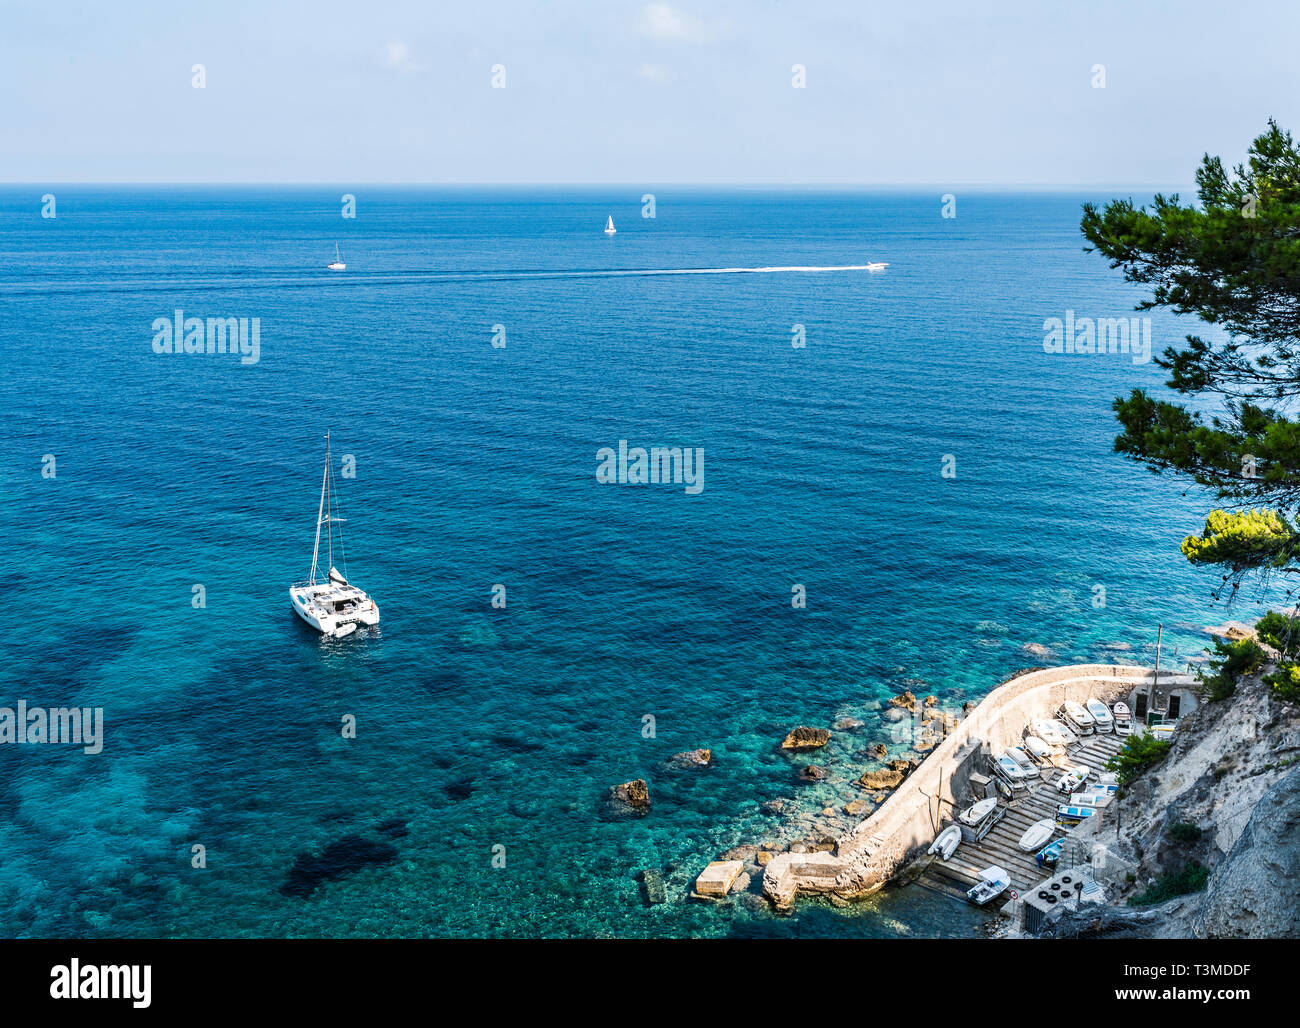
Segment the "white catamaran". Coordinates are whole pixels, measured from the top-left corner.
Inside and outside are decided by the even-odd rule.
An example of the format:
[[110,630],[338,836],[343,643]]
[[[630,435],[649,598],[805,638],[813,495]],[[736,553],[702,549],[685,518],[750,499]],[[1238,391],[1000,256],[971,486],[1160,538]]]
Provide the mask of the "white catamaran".
[[[359,626],[373,626],[379,623],[379,612],[376,604],[365,592],[353,585],[333,566],[333,525],[343,523],[345,519],[332,515],[336,504],[333,490],[329,436],[327,432],[325,467],[316,530],[311,572],[308,580],[296,583],[290,589],[291,606],[302,619],[322,633],[340,638],[353,632]],[[322,576],[319,566],[319,546],[322,526],[326,526],[327,544],[327,572]],[[342,544],[342,531],[340,527],[341,551],[346,569],[346,559]]]

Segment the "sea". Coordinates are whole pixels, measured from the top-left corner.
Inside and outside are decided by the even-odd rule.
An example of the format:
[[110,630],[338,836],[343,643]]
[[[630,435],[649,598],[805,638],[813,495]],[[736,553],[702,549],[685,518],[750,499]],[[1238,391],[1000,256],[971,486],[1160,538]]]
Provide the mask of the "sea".
[[[99,749],[65,742],[0,744],[0,934],[9,937],[919,937],[978,934],[987,915],[919,886],[892,888],[847,906],[809,900],[780,915],[751,888],[721,904],[689,899],[695,876],[732,847],[796,842],[855,823],[844,811],[875,742],[908,753],[880,709],[904,688],[956,710],[1023,668],[1079,661],[1154,663],[1185,669],[1208,645],[1203,626],[1260,613],[1265,593],[1216,600],[1219,577],[1179,555],[1214,499],[1182,479],[1155,475],[1114,452],[1114,399],[1167,377],[1143,352],[1050,352],[1050,320],[1150,318],[1131,326],[1156,354],[1201,327],[1161,311],[1135,312],[1144,292],[1083,247],[1080,205],[1148,191],[897,190],[94,186],[0,186],[0,580],[10,617],[0,655],[0,707],[102,711]],[[334,561],[382,610],[378,628],[325,640],[292,614],[287,590],[311,571],[327,431],[344,522],[335,526]],[[166,337],[188,318],[247,320],[244,352],[189,353]],[[689,452],[693,477],[597,474],[619,447]],[[791,727],[846,725],[823,752],[791,756],[779,747]],[[609,790],[639,777],[649,783],[650,808],[627,810]],[[674,754],[708,747],[711,765],[681,767]],[[664,884],[665,903],[650,903],[644,872]]]

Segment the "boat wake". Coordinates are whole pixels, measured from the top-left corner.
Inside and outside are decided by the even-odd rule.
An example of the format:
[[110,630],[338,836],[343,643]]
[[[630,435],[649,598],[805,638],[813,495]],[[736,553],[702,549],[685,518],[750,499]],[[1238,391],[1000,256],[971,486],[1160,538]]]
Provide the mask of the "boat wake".
[[438,284],[447,283],[671,276],[848,272],[876,272],[890,266],[882,261],[857,265],[803,265],[707,268],[438,271],[355,272],[337,273],[328,277],[273,274],[231,275],[208,279],[184,276],[168,279],[156,278],[133,280],[128,277],[113,281],[0,282],[0,295],[65,293],[168,292],[180,289],[206,291],[255,289],[289,289],[327,287]]

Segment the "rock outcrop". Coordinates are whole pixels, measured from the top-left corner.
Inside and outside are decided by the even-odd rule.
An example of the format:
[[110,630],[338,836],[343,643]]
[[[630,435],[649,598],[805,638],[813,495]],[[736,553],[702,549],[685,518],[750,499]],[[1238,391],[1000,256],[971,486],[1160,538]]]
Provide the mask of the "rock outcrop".
[[806,726],[798,726],[788,733],[781,745],[781,749],[793,751],[803,751],[821,748],[829,743],[831,732],[825,729]]
[[642,779],[637,779],[614,787],[610,790],[612,799],[634,809],[644,809],[650,806],[650,796],[647,783]]
[[1294,886],[1300,879],[1300,766],[1275,783],[1258,802],[1246,826],[1231,849],[1212,874],[1207,887],[1205,900],[1192,926],[1196,936],[1203,938],[1294,938],[1300,930],[1300,898]]

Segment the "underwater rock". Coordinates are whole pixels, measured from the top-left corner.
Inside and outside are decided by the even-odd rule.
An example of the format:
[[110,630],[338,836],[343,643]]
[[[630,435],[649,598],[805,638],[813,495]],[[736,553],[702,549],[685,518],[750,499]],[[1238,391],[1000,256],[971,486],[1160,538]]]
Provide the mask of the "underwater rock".
[[830,739],[830,733],[827,729],[805,726],[798,726],[788,733],[781,745],[781,749],[796,751],[801,751],[821,748],[827,745]]
[[868,751],[871,758],[882,760],[888,756],[888,749],[886,745],[882,743],[876,743],[868,747]]
[[330,844],[318,854],[301,854],[296,860],[280,890],[283,895],[305,898],[326,882],[338,879],[369,867],[383,866],[394,861],[399,852],[391,845],[354,835],[349,835]]
[[864,727],[864,722],[857,718],[850,716],[844,716],[836,720],[833,724],[833,729],[837,731],[854,731]]
[[665,903],[667,898],[662,874],[656,869],[646,869],[638,872],[637,877],[641,883],[644,897],[647,905],[655,905]]
[[865,800],[859,798],[851,801],[843,807],[844,812],[852,816],[860,816],[869,811],[871,805]]
[[1025,644],[1021,647],[1021,651],[1029,656],[1036,657],[1042,659],[1052,659],[1055,655],[1053,650],[1047,646],[1039,643],[1030,642]]
[[828,771],[823,767],[816,765],[809,765],[801,769],[800,774],[800,778],[805,781],[814,782],[825,780],[828,776]]
[[881,711],[881,717],[888,722],[899,722],[905,720],[907,716],[905,712],[896,707],[892,707]]
[[675,767],[709,766],[713,761],[711,749],[701,748],[673,755],[670,759],[670,764]]

